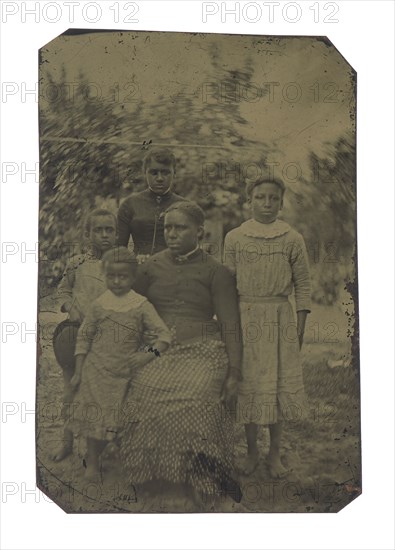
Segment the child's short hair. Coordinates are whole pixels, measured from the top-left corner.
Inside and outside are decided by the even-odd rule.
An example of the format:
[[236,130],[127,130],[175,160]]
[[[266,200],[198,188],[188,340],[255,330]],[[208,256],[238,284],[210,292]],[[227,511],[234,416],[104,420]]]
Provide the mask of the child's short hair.
[[203,226],[204,224],[205,216],[204,212],[200,206],[196,203],[192,201],[186,200],[173,203],[164,213],[164,215],[173,211],[178,211],[185,215],[194,223],[198,226]]
[[150,149],[146,155],[143,160],[143,171],[144,175],[153,160],[159,162],[167,166],[172,166],[175,174],[176,170],[176,159],[174,153],[170,149],[161,147],[155,147]]
[[121,246],[116,246],[106,251],[101,258],[103,265],[105,271],[108,265],[116,263],[124,263],[129,264],[134,275],[138,265],[136,257],[134,253],[130,251],[125,247]]
[[254,188],[261,184],[268,183],[275,184],[280,188],[281,192],[281,196],[283,197],[285,192],[285,185],[283,181],[279,178],[271,177],[260,177],[255,180],[247,182],[245,191],[248,199],[251,199]]
[[91,211],[90,211],[85,220],[84,228],[85,232],[85,233],[89,233],[91,229],[92,222],[92,218],[100,216],[110,216],[113,218],[114,222],[115,229],[117,229],[117,219],[114,213],[107,209],[101,208],[97,208]]

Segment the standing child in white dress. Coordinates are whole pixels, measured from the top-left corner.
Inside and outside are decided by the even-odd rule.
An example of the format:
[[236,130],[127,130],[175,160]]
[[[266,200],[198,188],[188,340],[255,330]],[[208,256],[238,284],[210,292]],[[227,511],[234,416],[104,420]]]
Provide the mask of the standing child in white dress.
[[[251,206],[252,218],[227,234],[224,247],[224,261],[236,274],[243,334],[243,380],[240,387],[238,404],[239,418],[245,425],[248,453],[243,469],[245,475],[252,474],[259,462],[259,451],[257,443],[258,425],[269,425],[270,443],[268,462],[270,475],[275,478],[286,476],[287,470],[281,460],[280,449],[282,430],[282,421],[300,418],[305,406],[305,401],[300,351],[302,345],[306,318],[310,310],[310,279],[307,254],[303,237],[289,225],[277,217],[283,205],[285,186],[281,180],[262,178],[248,184],[246,189],[247,199]],[[297,318],[296,324],[289,296],[295,290]]]
[[[170,332],[149,301],[131,289],[136,274],[137,262],[135,256],[124,247],[115,247],[104,254],[102,259],[107,290],[93,302],[78,332],[75,355],[76,359],[75,373],[71,381],[71,387],[78,388],[73,403],[73,417],[71,427],[75,435],[87,437],[86,476],[93,479],[100,474],[100,456],[108,441],[115,440],[124,421],[125,407],[125,398],[135,371],[143,367],[167,349],[171,339]],[[142,338],[151,338],[148,342]],[[151,345],[143,347],[143,343]]]

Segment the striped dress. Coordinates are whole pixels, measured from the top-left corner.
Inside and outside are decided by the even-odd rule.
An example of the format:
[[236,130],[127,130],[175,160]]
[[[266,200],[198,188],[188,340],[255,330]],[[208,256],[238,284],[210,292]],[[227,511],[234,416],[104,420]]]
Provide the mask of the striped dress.
[[310,279],[306,247],[302,236],[283,221],[277,220],[270,224],[263,224],[251,219],[226,235],[224,246],[224,263],[236,274],[243,338],[243,380],[240,390],[238,404],[238,419],[241,423],[270,424],[277,423],[280,414],[283,420],[293,420],[302,417],[306,410],[301,361],[295,316],[289,298],[294,290],[295,296],[296,310],[310,310]]

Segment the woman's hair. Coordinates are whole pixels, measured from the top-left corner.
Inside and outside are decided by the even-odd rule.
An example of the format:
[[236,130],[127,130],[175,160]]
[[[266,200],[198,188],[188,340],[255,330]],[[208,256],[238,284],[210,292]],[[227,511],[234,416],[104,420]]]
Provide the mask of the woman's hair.
[[204,212],[200,206],[194,202],[189,200],[187,201],[179,201],[171,205],[164,213],[165,215],[171,212],[178,211],[187,216],[192,222],[198,226],[203,226],[204,224],[205,216]]
[[143,160],[143,171],[144,175],[151,163],[153,159],[154,160],[167,166],[172,166],[175,174],[176,170],[176,159],[174,153],[170,149],[166,148],[155,147],[155,148],[150,149],[146,155]]
[[109,210],[101,208],[97,208],[91,211],[90,211],[85,220],[84,229],[85,233],[89,233],[91,229],[92,219],[93,217],[104,216],[109,216],[113,218],[114,222],[115,229],[117,229],[117,219],[114,213]]
[[125,263],[130,265],[131,270],[135,273],[138,263],[135,254],[127,249],[126,247],[120,246],[116,246],[106,251],[101,258],[103,263],[104,269],[106,269],[109,264],[121,263]]
[[261,184],[270,183],[276,185],[280,188],[281,192],[281,197],[283,197],[285,192],[285,185],[283,181],[279,178],[270,177],[264,178],[265,177],[260,177],[255,180],[249,181],[246,185],[245,191],[248,199],[251,199],[254,188]]

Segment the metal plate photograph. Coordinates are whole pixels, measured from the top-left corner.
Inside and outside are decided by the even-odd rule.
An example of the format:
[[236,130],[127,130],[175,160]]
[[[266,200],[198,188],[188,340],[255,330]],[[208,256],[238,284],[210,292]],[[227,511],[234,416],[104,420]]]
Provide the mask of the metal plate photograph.
[[356,73],[330,36],[290,36],[71,29],[46,44],[39,50],[39,152],[40,156],[38,322],[36,409],[36,467],[38,488],[67,513],[336,513],[362,493],[356,203]]

